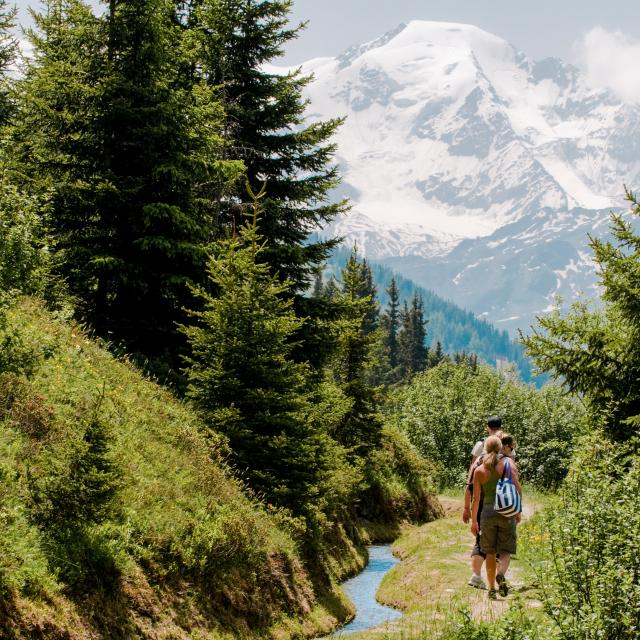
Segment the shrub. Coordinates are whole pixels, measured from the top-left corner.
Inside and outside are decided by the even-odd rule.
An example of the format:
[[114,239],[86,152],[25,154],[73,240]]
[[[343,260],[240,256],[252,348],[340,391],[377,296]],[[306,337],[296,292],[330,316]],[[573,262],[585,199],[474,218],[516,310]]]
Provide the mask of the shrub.
[[379,447],[369,453],[364,466],[365,488],[360,498],[359,511],[360,515],[368,519],[390,523],[396,523],[405,520],[416,522],[426,522],[442,515],[439,505],[435,499],[434,467],[419,454],[403,433],[388,425],[383,428]]
[[551,637],[547,630],[528,614],[521,600],[516,599],[503,616],[494,622],[475,621],[468,611],[460,611],[453,620],[447,623],[439,631],[429,633],[429,637],[435,640],[543,640]]
[[462,485],[466,479],[472,445],[480,438],[486,436],[486,417],[496,413],[502,416],[504,430],[515,436],[518,447],[518,461],[524,481],[542,488],[556,487],[566,473],[571,459],[576,434],[581,433],[584,420],[583,412],[577,402],[563,395],[561,388],[549,386],[540,391],[516,382],[506,380],[498,373],[485,366],[473,368],[464,363],[456,364],[446,361],[415,377],[409,386],[397,393],[390,406],[391,419],[406,433],[410,440],[424,456],[436,465],[441,486]]
[[640,537],[640,511],[637,504],[640,491],[640,462],[636,445],[614,448],[591,437],[581,449],[561,493],[561,498],[553,508],[549,508],[529,527],[524,547],[527,551],[528,560],[537,575],[546,612],[556,623],[562,637],[574,640],[619,639],[630,640],[640,636],[640,555],[637,550]]
[[27,463],[28,513],[30,519],[42,533],[42,546],[52,566],[66,583],[76,587],[85,586],[89,583],[101,584],[112,581],[118,573],[111,551],[112,544],[96,526],[117,515],[117,497],[122,483],[122,472],[110,451],[112,438],[106,424],[99,418],[99,402],[84,420],[79,417],[77,428],[64,430],[55,424],[44,440],[36,447]]
[[48,268],[48,254],[41,238],[40,220],[37,212],[42,206],[37,199],[21,192],[14,186],[3,180],[0,184],[0,289],[3,293],[10,292],[33,293],[42,291],[45,286]]

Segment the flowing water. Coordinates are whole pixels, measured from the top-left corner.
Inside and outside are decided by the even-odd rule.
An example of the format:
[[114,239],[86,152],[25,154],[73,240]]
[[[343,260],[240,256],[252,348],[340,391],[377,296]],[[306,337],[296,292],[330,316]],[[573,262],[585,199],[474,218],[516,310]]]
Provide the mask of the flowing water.
[[365,569],[358,575],[344,583],[342,587],[356,607],[356,617],[348,624],[335,633],[338,637],[350,633],[367,629],[401,617],[401,612],[378,603],[375,596],[379,586],[384,576],[398,561],[392,554],[390,545],[376,545],[368,547],[369,561]]

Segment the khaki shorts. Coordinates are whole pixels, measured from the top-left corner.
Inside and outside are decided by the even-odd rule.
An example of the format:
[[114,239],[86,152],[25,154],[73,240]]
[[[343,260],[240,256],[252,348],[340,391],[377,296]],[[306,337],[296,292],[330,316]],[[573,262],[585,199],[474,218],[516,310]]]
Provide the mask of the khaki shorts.
[[492,508],[482,511],[480,522],[481,533],[480,538],[480,548],[484,554],[516,553],[516,526],[515,517],[508,518],[496,513]]

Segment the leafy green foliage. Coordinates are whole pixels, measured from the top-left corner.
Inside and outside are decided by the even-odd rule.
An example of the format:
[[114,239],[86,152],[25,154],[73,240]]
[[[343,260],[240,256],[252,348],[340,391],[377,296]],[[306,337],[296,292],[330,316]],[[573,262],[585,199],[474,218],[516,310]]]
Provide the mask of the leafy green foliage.
[[478,366],[475,370],[465,362],[460,364],[444,361],[436,367],[416,376],[406,389],[397,391],[391,399],[390,410],[391,416],[423,455],[436,465],[442,486],[463,485],[469,465],[471,449],[477,440],[486,436],[486,420],[489,415],[498,414],[502,417],[504,430],[516,437],[519,466],[524,480],[542,488],[556,487],[569,469],[576,435],[583,429],[583,413],[579,405],[565,396],[559,388],[548,385],[539,391],[516,382],[506,380],[499,374],[485,366]]
[[619,638],[625,640],[637,639],[640,628],[640,560],[637,545],[640,535],[640,513],[638,509],[638,494],[640,490],[640,460],[636,444],[614,448],[596,434],[584,443],[555,505],[539,515],[527,530],[527,558],[537,576],[545,609],[560,631],[560,637],[578,640],[594,640],[598,638]]
[[5,162],[5,177],[0,183],[0,372],[31,373],[42,355],[42,345],[38,345],[27,333],[16,328],[12,329],[7,320],[7,311],[18,295],[29,293],[44,293],[51,282],[49,275],[50,259],[42,235],[41,222],[37,212],[42,209],[42,203],[36,198],[20,192],[16,186],[10,183],[7,166]]
[[487,622],[474,620],[470,612],[464,610],[457,613],[453,620],[446,623],[443,628],[435,632],[432,636],[438,640],[544,640],[552,637],[535,619],[531,617],[524,607],[521,601],[517,600],[498,620]]
[[44,205],[35,198],[22,193],[6,179],[0,183],[0,289],[4,296],[20,293],[34,293],[43,291],[46,280],[48,257],[42,238],[41,222],[38,213],[42,211]]
[[433,497],[436,491],[434,480],[436,472],[433,466],[423,458],[408,440],[405,434],[394,427],[386,425],[382,429],[379,446],[372,450],[365,461],[364,472],[365,482],[359,500],[358,512],[360,516],[374,522],[395,523],[400,521],[419,522],[427,522],[441,515]]
[[[634,230],[633,224],[620,216],[612,214],[611,230],[614,241],[590,240],[603,290],[604,310],[592,310],[584,302],[573,305],[571,313],[564,317],[558,311],[539,319],[539,327],[531,336],[522,336],[522,341],[541,370],[547,371],[567,386],[569,390],[584,397],[595,424],[602,425],[610,436],[616,440],[625,440],[636,434],[640,419],[640,391],[635,382],[640,375],[640,309],[637,302],[640,285],[640,237]],[[634,194],[628,192],[628,199],[632,206],[632,214],[640,217],[640,207]]]

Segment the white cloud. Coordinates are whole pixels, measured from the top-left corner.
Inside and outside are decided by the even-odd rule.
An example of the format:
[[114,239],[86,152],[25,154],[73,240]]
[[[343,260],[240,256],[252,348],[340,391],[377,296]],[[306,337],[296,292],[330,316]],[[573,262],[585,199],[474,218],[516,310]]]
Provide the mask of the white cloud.
[[626,101],[640,102],[640,41],[634,39],[620,31],[608,31],[601,27],[595,27],[585,34],[574,46],[574,51],[579,65],[584,69],[591,84],[597,87],[604,87],[610,89],[622,99]]

